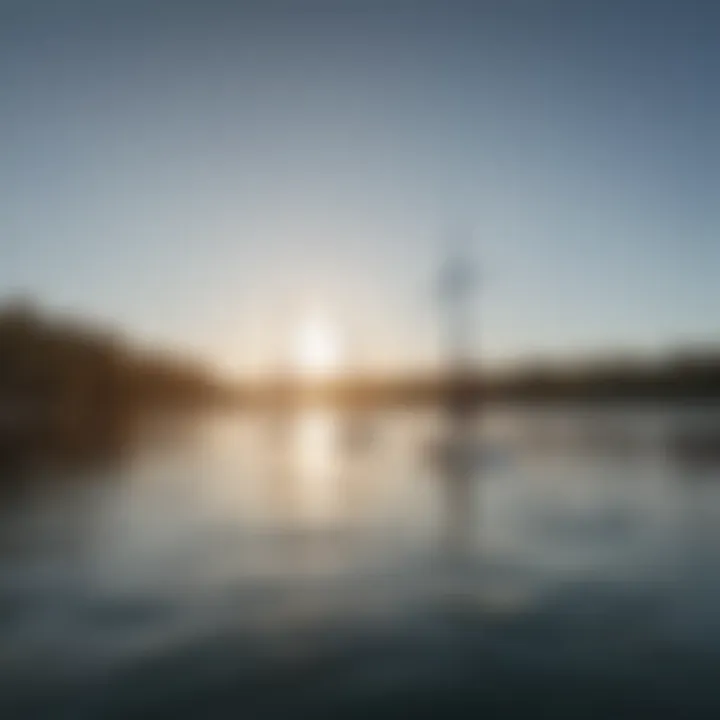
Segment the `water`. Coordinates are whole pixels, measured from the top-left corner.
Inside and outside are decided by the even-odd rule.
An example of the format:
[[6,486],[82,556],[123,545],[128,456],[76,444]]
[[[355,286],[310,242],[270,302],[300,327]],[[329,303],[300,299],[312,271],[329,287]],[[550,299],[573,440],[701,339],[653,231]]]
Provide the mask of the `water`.
[[684,451],[676,439],[689,428],[718,427],[718,411],[699,408],[491,410],[464,437],[465,461],[447,441],[440,412],[385,411],[350,417],[327,410],[309,410],[293,418],[231,413],[153,437],[116,465],[37,479],[31,491],[5,501],[0,520],[0,718],[160,718],[353,716],[523,716],[545,712],[561,717],[717,717],[720,701],[714,690],[720,657],[720,468],[711,456]]

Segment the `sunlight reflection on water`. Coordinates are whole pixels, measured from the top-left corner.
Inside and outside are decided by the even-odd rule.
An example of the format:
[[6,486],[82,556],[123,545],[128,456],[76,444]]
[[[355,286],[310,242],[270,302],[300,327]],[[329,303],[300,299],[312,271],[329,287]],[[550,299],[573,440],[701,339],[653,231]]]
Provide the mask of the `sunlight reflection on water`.
[[339,465],[337,453],[338,432],[337,419],[327,411],[315,410],[299,418],[295,430],[295,453],[297,465],[297,476],[299,483],[298,494],[302,506],[301,511],[304,519],[310,522],[329,522],[339,512]]

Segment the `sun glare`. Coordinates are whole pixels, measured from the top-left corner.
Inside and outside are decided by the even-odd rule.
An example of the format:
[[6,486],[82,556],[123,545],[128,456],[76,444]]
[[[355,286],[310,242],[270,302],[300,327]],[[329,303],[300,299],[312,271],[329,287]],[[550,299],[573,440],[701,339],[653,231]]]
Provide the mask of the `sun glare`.
[[300,327],[298,334],[296,353],[296,361],[298,368],[302,373],[310,375],[322,375],[330,373],[337,368],[339,361],[339,346],[337,334],[331,324],[322,317],[310,317]]

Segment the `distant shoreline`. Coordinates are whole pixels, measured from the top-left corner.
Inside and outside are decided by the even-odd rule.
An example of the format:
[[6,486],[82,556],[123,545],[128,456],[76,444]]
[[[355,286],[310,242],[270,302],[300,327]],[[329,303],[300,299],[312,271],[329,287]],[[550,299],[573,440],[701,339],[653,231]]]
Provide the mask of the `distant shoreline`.
[[687,364],[669,363],[653,368],[580,370],[570,373],[561,370],[540,372],[532,368],[502,377],[469,373],[460,376],[414,377],[410,376],[370,379],[361,377],[314,380],[299,378],[283,378],[237,384],[234,393],[236,402],[242,405],[323,403],[341,405],[406,405],[453,404],[472,406],[488,403],[642,403],[720,403],[720,357]]

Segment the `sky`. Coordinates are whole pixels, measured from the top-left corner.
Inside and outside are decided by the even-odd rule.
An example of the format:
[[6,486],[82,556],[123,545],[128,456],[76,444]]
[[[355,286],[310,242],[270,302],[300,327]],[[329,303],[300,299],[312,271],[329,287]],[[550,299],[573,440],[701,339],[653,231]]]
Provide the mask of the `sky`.
[[297,325],[320,315],[334,330],[349,368],[430,368],[441,356],[436,276],[449,240],[462,242],[478,267],[480,283],[470,302],[477,359],[500,364],[531,357],[562,357],[619,351],[654,352],[684,344],[718,341],[720,302],[720,3],[691,0],[435,0],[264,0],[256,2],[161,0],[0,0],[0,298],[21,294],[49,307],[115,325],[134,338],[198,356],[231,373],[261,372],[284,364]]

